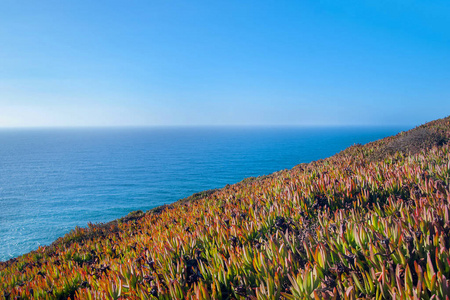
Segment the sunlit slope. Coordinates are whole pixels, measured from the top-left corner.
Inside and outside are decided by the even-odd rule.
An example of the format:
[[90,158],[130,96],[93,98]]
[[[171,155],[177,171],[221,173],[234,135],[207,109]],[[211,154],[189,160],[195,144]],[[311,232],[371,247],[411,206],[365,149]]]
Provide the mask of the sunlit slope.
[[259,178],[252,178],[219,190],[200,193],[171,205],[145,213],[136,212],[120,220],[83,229],[78,228],[49,246],[0,264],[0,298],[75,299],[260,299],[383,299],[396,297],[400,299],[429,299],[435,294],[438,300],[450,295],[450,164],[449,160],[450,118],[447,117],[385,139],[364,145],[355,145],[332,157]]

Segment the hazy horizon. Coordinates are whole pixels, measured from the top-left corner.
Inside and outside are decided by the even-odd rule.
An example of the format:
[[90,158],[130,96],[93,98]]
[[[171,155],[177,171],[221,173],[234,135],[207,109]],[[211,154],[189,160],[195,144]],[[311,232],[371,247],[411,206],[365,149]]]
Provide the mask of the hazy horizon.
[[194,128],[203,129],[231,129],[235,128],[244,129],[248,128],[262,129],[266,128],[269,129],[303,129],[330,129],[349,128],[347,129],[356,128],[354,129],[363,128],[398,128],[404,129],[417,127],[428,122],[429,121],[419,124],[380,124],[372,125],[374,124],[350,125],[323,125],[319,124],[315,125],[275,125],[267,124],[245,125],[236,124],[214,125],[153,125],[87,125],[65,126],[56,126],[52,125],[46,126],[6,126],[0,127],[0,130],[12,130],[31,129],[35,130],[42,129],[160,129],[196,129]]

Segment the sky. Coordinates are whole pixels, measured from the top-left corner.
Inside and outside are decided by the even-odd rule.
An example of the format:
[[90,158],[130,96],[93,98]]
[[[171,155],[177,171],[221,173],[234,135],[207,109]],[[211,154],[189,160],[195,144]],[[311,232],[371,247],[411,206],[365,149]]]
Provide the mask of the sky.
[[329,1],[241,1],[181,1],[161,0],[93,1],[89,0],[45,1],[1,0],[0,5],[0,127],[143,126],[348,126],[417,125],[450,115],[450,1],[381,0]]

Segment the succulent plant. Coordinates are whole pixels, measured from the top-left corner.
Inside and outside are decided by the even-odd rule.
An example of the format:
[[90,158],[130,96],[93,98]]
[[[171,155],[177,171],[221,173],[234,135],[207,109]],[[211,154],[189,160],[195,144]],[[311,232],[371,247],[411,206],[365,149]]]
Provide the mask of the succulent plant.
[[450,138],[450,117],[417,127],[421,134],[406,133],[364,145],[355,145],[332,157],[260,178],[249,180],[217,190],[198,194],[189,202],[183,201],[146,213],[139,213],[109,224],[91,224],[86,228],[77,228],[51,245],[0,264],[0,296],[4,299],[279,299],[429,299],[446,299],[450,294],[450,147],[445,143],[433,144],[431,148],[414,149],[413,153],[392,151],[396,145],[400,151],[409,140],[401,137],[423,136],[424,131]]

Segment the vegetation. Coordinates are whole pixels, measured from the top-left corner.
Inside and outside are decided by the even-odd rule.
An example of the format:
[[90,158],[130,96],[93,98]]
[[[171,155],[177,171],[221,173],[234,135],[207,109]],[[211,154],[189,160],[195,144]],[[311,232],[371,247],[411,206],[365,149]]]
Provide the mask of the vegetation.
[[7,299],[309,299],[443,299],[450,297],[450,155],[450,116],[385,139],[364,145],[355,145],[332,157],[259,178],[255,178],[221,189],[198,194],[188,199],[144,213],[137,212],[114,222],[77,228],[51,245],[0,264],[0,297]]

